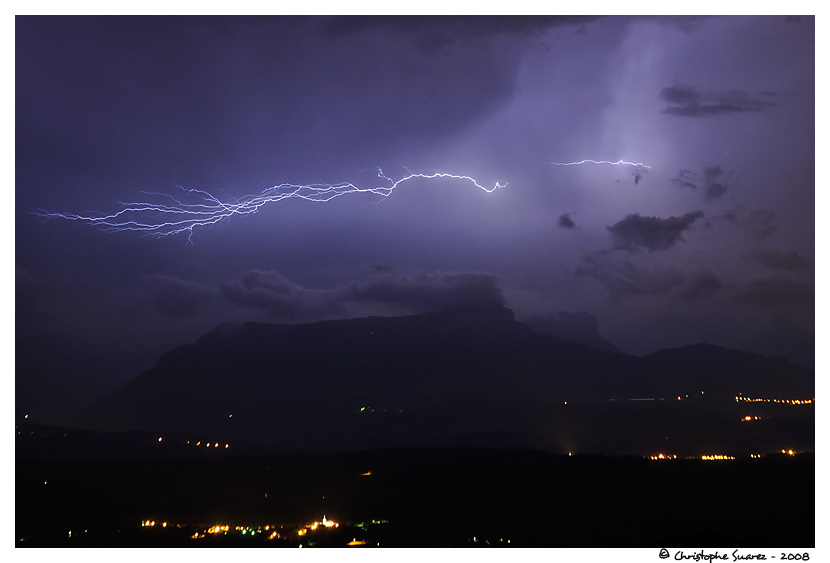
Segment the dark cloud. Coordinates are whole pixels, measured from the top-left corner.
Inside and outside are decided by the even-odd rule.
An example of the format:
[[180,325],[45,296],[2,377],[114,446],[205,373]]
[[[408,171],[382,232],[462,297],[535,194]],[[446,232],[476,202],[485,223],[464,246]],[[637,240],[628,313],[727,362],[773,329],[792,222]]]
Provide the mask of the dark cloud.
[[680,170],[677,177],[673,178],[672,182],[679,187],[694,189],[702,188],[704,197],[706,200],[719,199],[728,189],[727,183],[732,173],[726,174],[720,166],[704,167],[702,181],[699,175],[689,170]]
[[390,273],[395,271],[395,268],[392,266],[384,264],[373,264],[369,266],[370,270],[375,273]]
[[427,311],[474,305],[495,303],[504,304],[504,299],[496,277],[492,274],[469,272],[440,272],[434,273],[417,272],[413,273],[387,273],[375,276],[366,281],[352,284],[340,292],[343,299],[401,305],[416,311]]
[[697,175],[693,172],[689,170],[680,170],[677,177],[672,179],[672,181],[676,186],[695,189],[699,186],[694,182],[697,182]]
[[660,94],[660,97],[671,104],[680,105],[695,105],[700,103],[701,95],[699,92],[687,87],[677,86],[663,88]]
[[713,182],[708,184],[705,191],[705,195],[706,199],[716,199],[722,196],[727,190],[726,185],[718,182]]
[[[626,165],[627,173],[633,177],[634,184],[638,185],[648,173],[649,168],[645,166],[630,165]],[[619,179],[615,182],[619,184],[625,183],[625,180]]]
[[582,25],[595,19],[591,16],[490,16],[486,15],[444,16],[421,15],[416,16],[339,16],[325,19],[320,25],[321,32],[336,37],[363,32],[372,29],[388,29],[400,34],[408,34],[416,38],[418,45],[424,52],[441,54],[456,44],[472,41],[477,41],[494,36],[501,35],[525,38],[531,37],[553,27]]
[[721,178],[724,176],[724,172],[720,166],[704,167],[704,179],[706,183],[704,195],[706,199],[715,199],[721,197],[727,190],[726,184],[722,182]]
[[810,268],[812,262],[807,258],[800,255],[796,251],[779,249],[765,249],[754,252],[750,256],[759,263],[770,268],[775,269],[793,271]]
[[392,311],[397,314],[423,312],[482,304],[505,303],[496,277],[490,274],[471,272],[397,272],[387,266],[372,267],[374,274],[367,279],[331,289],[318,289],[308,288],[291,281],[276,271],[250,270],[241,275],[238,279],[221,283],[219,293],[225,301],[241,306],[265,311],[277,318],[289,321],[305,321],[346,316],[356,311],[361,314]]
[[703,94],[689,86],[678,85],[664,88],[658,96],[670,104],[661,113],[684,117],[708,117],[750,112],[757,112],[765,110],[775,105],[774,103],[756,98],[741,90],[733,90],[717,93]]
[[704,167],[704,177],[707,182],[713,181],[718,178],[724,175],[723,169],[719,166],[713,166],[709,167]]
[[572,219],[569,213],[564,214],[560,215],[557,221],[557,226],[568,229],[574,229],[576,226],[575,222]]
[[662,295],[667,296],[678,302],[689,302],[701,300],[710,300],[722,293],[731,289],[729,285],[721,280],[719,276],[709,268],[703,267],[693,272],[685,272],[674,267],[661,265],[647,266],[626,259],[620,260],[614,258],[608,251],[584,255],[574,274],[591,278],[597,281],[607,289],[611,302],[616,302],[633,297],[653,297]]
[[674,296],[683,300],[693,300],[710,298],[727,287],[709,268],[703,268],[690,277],[682,287]]
[[275,271],[250,270],[241,275],[239,279],[220,284],[220,294],[226,300],[237,305],[264,310],[277,317],[289,320],[301,320],[320,317],[341,312],[341,308],[335,291],[330,290],[308,289],[289,280]]
[[759,209],[747,209],[742,206],[738,206],[721,214],[713,217],[708,222],[709,227],[716,222],[722,221],[745,230],[753,236],[760,239],[764,239],[777,231],[777,227],[773,224],[775,217],[773,210]]
[[698,30],[711,16],[700,16],[696,15],[692,16],[678,16],[651,16],[654,20],[659,22],[664,25],[678,29],[688,34],[690,34]]
[[679,217],[660,218],[651,216],[641,216],[637,214],[630,214],[622,220],[607,228],[611,235],[614,243],[614,248],[634,251],[641,247],[645,248],[652,252],[658,250],[667,250],[683,239],[681,235],[686,230],[698,219],[704,216],[703,211],[694,211]]
[[205,313],[213,301],[216,291],[212,288],[200,283],[164,275],[145,276],[140,282],[140,286],[148,292],[149,301],[157,311],[167,315],[178,317],[188,317],[195,316]]
[[578,277],[588,277],[597,281],[607,289],[611,301],[619,301],[626,298],[637,296],[653,296],[663,294],[684,284],[686,277],[682,272],[673,268],[658,267],[654,268],[638,265],[628,260],[616,260],[608,253],[590,253],[583,256],[581,262],[574,271],[574,275]]
[[814,286],[782,276],[775,276],[756,279],[735,288],[735,295],[738,301],[746,304],[775,306],[776,305],[792,305],[813,303],[815,299]]

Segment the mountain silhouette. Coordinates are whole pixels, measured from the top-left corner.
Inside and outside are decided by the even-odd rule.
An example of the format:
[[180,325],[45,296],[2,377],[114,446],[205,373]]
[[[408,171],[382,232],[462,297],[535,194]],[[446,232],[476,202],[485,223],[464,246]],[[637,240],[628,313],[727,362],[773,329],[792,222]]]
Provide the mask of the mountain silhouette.
[[[460,446],[529,447],[553,451],[585,451],[605,453],[641,453],[672,442],[689,449],[705,449],[709,443],[726,440],[733,447],[759,447],[764,435],[748,436],[738,417],[747,405],[735,403],[735,395],[810,399],[813,395],[813,373],[783,361],[707,345],[665,350],[641,358],[608,352],[536,332],[515,320],[512,311],[497,304],[403,317],[374,317],[293,325],[254,323],[220,325],[193,343],[165,353],[153,368],[102,397],[81,412],[75,422],[78,427],[112,431],[141,430],[207,436],[262,443],[277,451],[338,451],[383,447]],[[786,420],[785,429],[808,448],[812,442],[812,410],[793,407],[767,418]],[[792,414],[799,408],[799,422],[792,427]]]
[[740,322],[724,312],[702,316],[676,312],[664,312],[655,316],[647,325],[629,333],[614,334],[611,339],[625,351],[635,355],[642,355],[666,348],[675,348],[698,343],[708,343],[767,356],[780,357],[803,367],[813,369],[815,364],[815,338],[782,315],[766,321],[754,323]]
[[593,315],[586,312],[567,312],[561,311],[544,316],[536,315],[523,320],[526,325],[537,332],[576,342],[601,350],[622,353],[620,349],[600,336],[598,328],[598,319]]

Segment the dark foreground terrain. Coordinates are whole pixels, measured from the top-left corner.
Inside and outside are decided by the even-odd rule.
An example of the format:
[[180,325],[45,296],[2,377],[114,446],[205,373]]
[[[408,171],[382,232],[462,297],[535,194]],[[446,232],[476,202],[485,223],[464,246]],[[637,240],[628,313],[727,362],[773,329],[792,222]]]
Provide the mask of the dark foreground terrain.
[[493,546],[512,547],[663,547],[668,546],[811,547],[815,545],[815,466],[813,454],[772,454],[719,461],[695,459],[650,460],[639,457],[562,456],[537,452],[478,449],[406,449],[369,451],[334,455],[231,456],[210,458],[106,461],[40,460],[18,456],[16,463],[16,546],[65,546],[151,547],[160,546],[344,547],[348,546],[413,547]]

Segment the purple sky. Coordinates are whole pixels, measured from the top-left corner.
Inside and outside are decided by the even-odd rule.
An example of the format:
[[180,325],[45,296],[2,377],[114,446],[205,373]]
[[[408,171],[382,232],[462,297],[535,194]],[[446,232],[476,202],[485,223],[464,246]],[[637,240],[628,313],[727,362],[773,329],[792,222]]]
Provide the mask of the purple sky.
[[[643,353],[636,336],[660,314],[673,313],[720,319],[713,343],[730,327],[763,327],[813,336],[815,271],[815,38],[814,17],[637,18],[268,18],[20,17],[16,18],[16,167],[15,190],[16,336],[59,338],[86,354],[108,353],[126,366],[111,378],[120,381],[151,366],[159,353],[194,340],[221,321],[307,322],[327,318],[405,314],[498,299],[522,318],[585,310],[597,316],[601,335],[630,352]],[[289,198],[191,233],[156,238],[129,232],[110,233],[81,222],[35,217],[37,211],[98,215],[118,212],[123,201],[172,202],[145,191],[183,198],[182,188],[204,190],[225,203],[281,183],[353,183],[362,189],[381,186],[376,167],[392,178],[439,172],[470,176],[486,187],[508,183],[490,194],[461,179],[410,180],[385,197],[353,193],[324,204]],[[645,166],[594,164],[556,166],[583,160],[636,162]]]

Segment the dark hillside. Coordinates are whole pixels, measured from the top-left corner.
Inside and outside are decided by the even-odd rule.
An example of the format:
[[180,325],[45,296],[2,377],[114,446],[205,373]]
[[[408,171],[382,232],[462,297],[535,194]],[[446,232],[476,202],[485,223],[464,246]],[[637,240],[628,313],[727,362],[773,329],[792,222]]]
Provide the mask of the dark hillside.
[[[737,425],[743,406],[735,404],[734,395],[812,398],[812,377],[804,370],[781,361],[705,345],[664,351],[642,358],[607,352],[535,332],[513,319],[512,312],[498,305],[395,318],[376,317],[290,326],[251,323],[220,327],[193,343],[163,355],[155,367],[89,406],[76,421],[80,427],[102,430],[142,430],[224,436],[229,439],[265,443],[280,451],[328,451],[403,446],[465,446],[528,447],[556,451],[645,453],[660,445],[670,427],[674,436],[698,436],[704,428],[714,436],[732,436],[733,447],[744,442],[748,429]],[[812,406],[800,408],[801,419],[809,426]],[[800,444],[812,443],[812,430],[797,436]],[[662,403],[654,406],[640,402],[624,408],[622,403],[640,399]],[[690,448],[692,439],[677,441]]]

